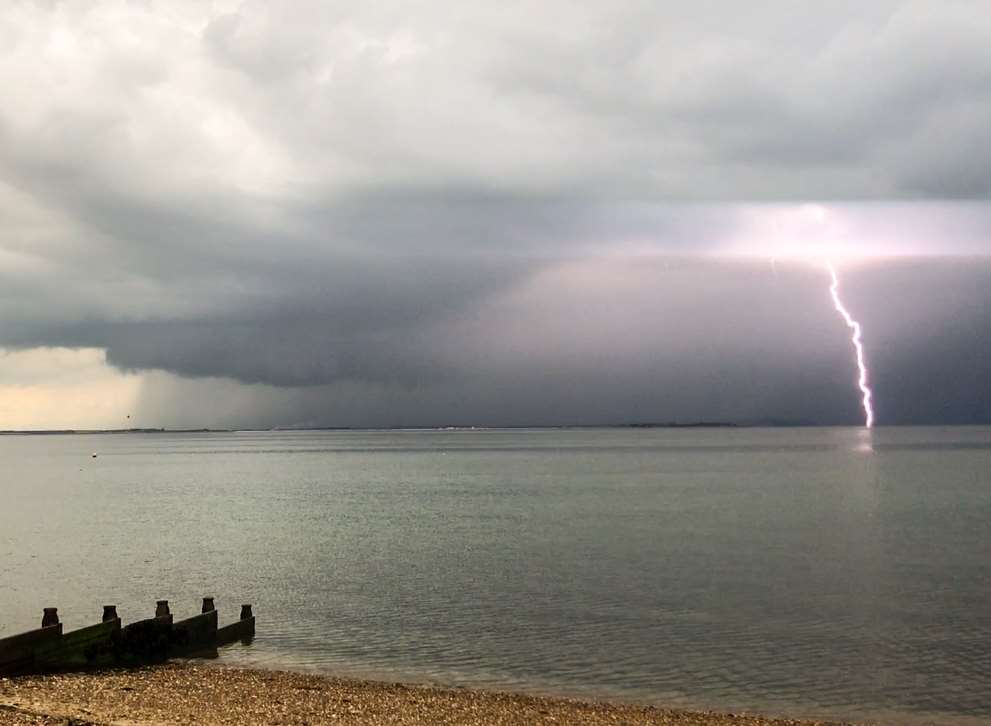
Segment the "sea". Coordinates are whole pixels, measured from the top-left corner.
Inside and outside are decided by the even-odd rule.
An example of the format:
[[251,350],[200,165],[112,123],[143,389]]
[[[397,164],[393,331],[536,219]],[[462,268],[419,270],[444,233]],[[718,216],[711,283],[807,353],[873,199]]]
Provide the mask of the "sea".
[[991,427],[835,428],[631,428],[242,432],[0,436],[0,637],[38,626],[43,607],[56,606],[66,629],[98,622],[104,604],[116,604],[124,622],[152,616],[156,600],[168,599],[176,618],[196,614],[203,596],[215,596],[222,624],[237,619],[241,603],[252,603],[258,624],[254,641],[220,649],[220,663],[402,681],[614,700],[686,708],[905,724],[991,724]]

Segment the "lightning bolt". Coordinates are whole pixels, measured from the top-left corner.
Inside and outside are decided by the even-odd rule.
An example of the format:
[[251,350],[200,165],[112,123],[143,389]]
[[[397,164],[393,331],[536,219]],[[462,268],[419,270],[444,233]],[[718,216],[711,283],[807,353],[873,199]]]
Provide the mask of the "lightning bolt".
[[851,341],[855,351],[858,373],[858,386],[862,394],[862,404],[865,415],[865,427],[869,429],[873,426],[874,414],[872,403],[872,392],[868,384],[868,374],[861,337],[861,326],[848,312],[839,295],[839,279],[835,268],[829,260],[825,262],[831,276],[830,292],[835,308],[852,332]]

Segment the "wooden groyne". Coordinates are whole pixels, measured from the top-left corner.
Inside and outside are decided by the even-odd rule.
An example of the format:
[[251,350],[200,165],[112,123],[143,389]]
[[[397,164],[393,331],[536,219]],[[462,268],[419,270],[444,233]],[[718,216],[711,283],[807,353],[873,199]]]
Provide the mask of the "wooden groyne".
[[34,673],[95,667],[130,666],[160,661],[175,656],[215,655],[218,647],[239,641],[251,640],[255,632],[255,621],[251,605],[243,605],[238,621],[218,628],[218,614],[212,597],[204,597],[200,614],[175,622],[166,599],[156,602],[155,616],[123,626],[114,605],[104,605],[101,623],[64,633],[56,608],[45,608],[40,628],[0,639],[0,675]]

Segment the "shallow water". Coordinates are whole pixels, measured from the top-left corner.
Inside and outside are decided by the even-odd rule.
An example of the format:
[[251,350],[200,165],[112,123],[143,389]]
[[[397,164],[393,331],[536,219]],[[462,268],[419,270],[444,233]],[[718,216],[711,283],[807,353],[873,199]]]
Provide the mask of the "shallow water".
[[991,428],[828,429],[621,429],[477,431],[295,432],[0,437],[0,636],[36,626],[44,605],[56,605],[68,628],[97,621],[104,603],[117,603],[125,621],[151,615],[156,599],[169,598],[178,617],[197,612],[201,595],[216,595],[222,622],[236,617],[241,601],[255,604],[259,635],[252,644],[223,650],[225,661],[388,678],[608,697],[685,706],[906,723],[991,723]]

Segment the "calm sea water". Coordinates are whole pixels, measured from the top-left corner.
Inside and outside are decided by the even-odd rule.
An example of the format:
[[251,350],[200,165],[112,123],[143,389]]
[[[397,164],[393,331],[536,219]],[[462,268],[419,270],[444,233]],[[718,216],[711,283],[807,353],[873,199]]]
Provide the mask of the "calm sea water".
[[325,432],[0,437],[0,636],[37,626],[43,606],[56,605],[68,628],[97,621],[104,603],[117,603],[124,621],[152,615],[155,599],[169,598],[177,617],[196,613],[202,595],[216,596],[222,622],[236,617],[241,601],[255,604],[259,633],[253,644],[222,650],[223,661],[387,678],[617,698],[671,705],[909,723],[991,723],[991,428],[828,429],[573,430]]

